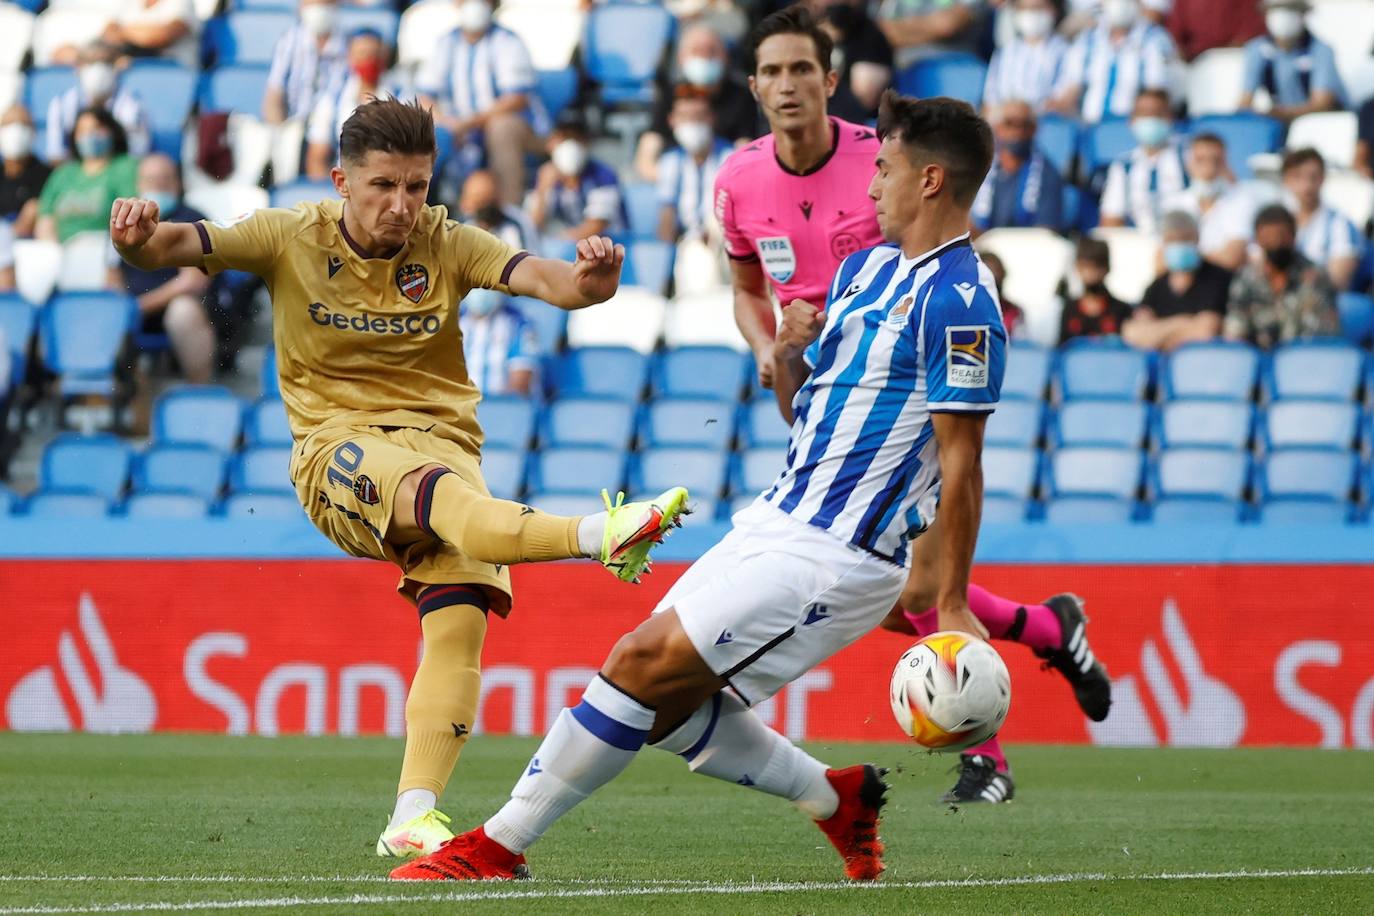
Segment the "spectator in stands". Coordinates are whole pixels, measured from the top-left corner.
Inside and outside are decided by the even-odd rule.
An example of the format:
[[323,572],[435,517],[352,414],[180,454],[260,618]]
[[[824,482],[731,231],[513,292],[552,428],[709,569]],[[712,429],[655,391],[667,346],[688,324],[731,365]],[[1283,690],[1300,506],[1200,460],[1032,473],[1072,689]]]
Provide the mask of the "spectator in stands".
[[307,122],[306,135],[306,175],[317,181],[327,178],[336,159],[335,148],[344,122],[363,101],[380,96],[401,94],[398,85],[383,85],[383,77],[390,51],[377,31],[363,28],[349,38],[346,55],[348,74],[330,90],[321,93]]
[[166,57],[192,69],[199,68],[199,20],[192,0],[123,0],[115,17],[106,27],[101,39],[124,55],[131,57]]
[[[123,286],[137,301],[144,334],[166,333],[186,381],[205,384],[211,380],[216,347],[216,335],[205,299],[212,283],[204,272],[196,268],[169,268],[158,271],[143,271],[121,261]],[[139,196],[157,203],[162,222],[190,223],[205,219],[204,215],[183,203],[181,199],[181,183],[176,164],[167,156],[155,153],[140,161],[137,176]]]
[[878,6],[878,23],[895,51],[897,68],[903,69],[922,59],[946,52],[956,51],[970,53],[976,52],[987,5],[986,0],[883,0]]
[[1025,329],[1024,310],[1005,296],[1003,289],[1006,273],[1004,264],[996,254],[991,252],[979,252],[979,259],[987,266],[993,277],[1001,308],[1008,339],[1015,339],[1022,336]]
[[877,24],[870,16],[862,0],[811,0],[811,5],[822,26],[834,40],[832,63],[838,75],[836,90],[829,103],[829,113],[842,119],[858,123],[868,123],[876,120],[879,97],[892,81],[894,57],[892,47]]
[[1187,173],[1179,143],[1174,136],[1174,124],[1167,93],[1161,89],[1148,89],[1141,92],[1136,101],[1130,126],[1138,145],[1112,163],[1108,170],[1100,207],[1101,225],[1111,227],[1130,224],[1143,231],[1155,232],[1164,200],[1185,188]]
[[[0,292],[8,292],[14,290],[16,282],[14,254],[13,250],[14,230],[10,223],[0,220]],[[0,393],[2,395],[9,380],[7,359],[8,355],[3,336],[0,337],[0,351],[4,351],[0,358],[7,360],[0,375]],[[0,329],[0,336],[4,330]]]
[[435,109],[436,125],[451,132],[460,161],[480,162],[482,152],[499,181],[503,203],[519,205],[526,189],[525,153],[540,150],[540,138],[549,130],[548,117],[536,93],[536,74],[527,47],[516,34],[492,23],[493,5],[486,0],[462,0],[459,6],[460,27],[442,38],[432,55],[422,63],[415,79],[420,100]]
[[1358,112],[1358,132],[1353,164],[1355,169],[1366,177],[1374,179],[1374,97],[1371,97],[1362,104]]
[[75,155],[74,160],[66,162],[53,171],[41,191],[35,235],[40,239],[64,242],[81,231],[108,232],[111,206],[116,198],[133,196],[136,191],[136,160],[128,155],[128,143],[123,127],[109,110],[101,107],[92,107],[79,112],[69,140]]
[[614,170],[604,163],[590,158],[586,126],[570,112],[550,136],[548,147],[551,160],[540,167],[530,201],[530,217],[537,230],[547,238],[559,238],[571,243],[588,236],[620,233],[625,223],[621,190]]
[[37,217],[39,195],[52,169],[34,153],[34,128],[28,111],[22,104],[14,104],[0,116],[0,157],[3,161],[3,178],[0,182],[0,219],[12,225],[15,237],[26,238],[33,235]]
[[1145,90],[1168,91],[1169,69],[1177,54],[1172,39],[1165,30],[1142,15],[1138,0],[1104,0],[1100,24],[1079,34],[1068,52],[1052,107],[1065,114],[1079,116],[1088,123],[1096,123],[1108,118],[1130,116],[1139,93]]
[[320,95],[342,77],[346,70],[344,38],[336,31],[337,13],[334,0],[300,0],[299,22],[281,35],[274,48],[262,104],[262,117],[268,124],[277,124],[289,119],[309,117]]
[[1325,163],[1319,152],[1311,147],[1288,152],[1283,159],[1281,175],[1289,206],[1296,219],[1298,248],[1308,260],[1323,267],[1334,287],[1342,291],[1349,288],[1363,255],[1364,241],[1358,229],[1345,215],[1323,204],[1321,198],[1321,190],[1325,176]]
[[1184,189],[1166,198],[1163,203],[1163,212],[1182,211],[1193,217],[1199,225],[1199,247],[1205,259],[1233,272],[1243,265],[1257,207],[1257,193],[1237,185],[1229,165],[1224,141],[1216,134],[1204,133],[1191,137],[1185,161],[1187,180]]
[[1035,146],[1036,118],[1032,107],[1026,101],[1012,100],[998,105],[991,117],[996,149],[992,167],[975,200],[971,212],[974,228],[979,232],[1002,227],[1041,227],[1058,230],[1062,227],[1063,180],[1052,162]]
[[1147,350],[1170,351],[1185,343],[1209,340],[1219,336],[1226,311],[1232,276],[1231,272],[1205,259],[1200,251],[1198,224],[1190,214],[1180,211],[1170,211],[1161,218],[1164,271],[1146,290],[1140,303],[1122,327],[1122,339],[1132,346]]
[[459,213],[462,222],[482,228],[519,250],[534,251],[538,246],[538,236],[525,213],[517,207],[501,203],[497,179],[491,171],[480,169],[471,173],[464,182],[459,199]]
[[1267,33],[1246,43],[1244,89],[1240,104],[1242,109],[1254,109],[1258,90],[1265,89],[1272,103],[1268,114],[1287,122],[1310,112],[1336,110],[1343,104],[1344,92],[1332,49],[1307,31],[1303,17],[1309,6],[1306,0],[1261,0]]
[[675,100],[670,118],[675,145],[663,153],[658,166],[657,195],[661,210],[658,234],[663,241],[672,243],[685,236],[704,241],[715,235],[712,192],[717,170],[733,149],[729,142],[715,135],[711,109],[705,94],[682,91]]
[[1229,304],[1224,323],[1225,337],[1247,341],[1267,349],[1298,338],[1337,335],[1341,328],[1335,301],[1335,290],[1323,269],[1306,258],[1297,248],[1297,227],[1293,215],[1280,204],[1264,207],[1256,216],[1254,230],[1258,253],[1234,278],[1229,294]]
[[1070,292],[1066,281],[1060,284],[1058,294],[1063,302],[1060,327],[1060,343],[1078,337],[1091,337],[1119,334],[1124,323],[1131,313],[1131,306],[1115,298],[1107,289],[1105,281],[1110,269],[1109,249],[1106,242],[1085,235],[1078,243],[1075,255],[1075,270],[1081,291],[1076,294]]
[[1264,33],[1264,20],[1257,3],[1252,0],[1173,0],[1165,23],[1184,59],[1190,62],[1203,52],[1215,48],[1235,48]]
[[1027,101],[1036,111],[1044,109],[1054,95],[1069,47],[1068,42],[1055,32],[1056,10],[1051,0],[1016,0],[1012,19],[1016,36],[993,53],[985,83],[983,103],[989,109],[1013,98]]
[[48,108],[46,126],[46,154],[50,163],[57,164],[71,157],[70,136],[79,112],[96,106],[108,110],[123,128],[129,152],[136,156],[145,154],[150,149],[150,136],[144,107],[135,93],[117,87],[117,77],[114,65],[115,51],[103,43],[97,42],[82,50],[77,67],[78,85],[52,98]]
[[711,105],[716,132],[736,146],[743,145],[759,135],[759,110],[746,82],[730,69],[725,45],[717,34],[707,26],[699,25],[683,30],[675,55],[675,79],[659,86],[649,128],[639,139],[634,160],[635,172],[646,181],[657,181],[657,161],[672,139],[669,115],[678,88],[683,87],[706,92]]
[[527,397],[532,393],[535,373],[540,356],[536,332],[532,323],[511,301],[509,297],[493,290],[473,288],[461,304],[460,317],[464,354],[468,375],[483,395],[514,394]]

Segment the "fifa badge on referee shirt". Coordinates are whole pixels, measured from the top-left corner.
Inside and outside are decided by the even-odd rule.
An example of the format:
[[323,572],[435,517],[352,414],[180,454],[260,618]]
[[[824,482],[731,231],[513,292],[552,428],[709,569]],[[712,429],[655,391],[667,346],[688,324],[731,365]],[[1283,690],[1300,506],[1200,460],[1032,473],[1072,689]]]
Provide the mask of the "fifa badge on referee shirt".
[[418,303],[424,296],[428,288],[428,273],[426,268],[419,264],[406,264],[396,271],[396,282],[399,289],[404,296],[414,303]]

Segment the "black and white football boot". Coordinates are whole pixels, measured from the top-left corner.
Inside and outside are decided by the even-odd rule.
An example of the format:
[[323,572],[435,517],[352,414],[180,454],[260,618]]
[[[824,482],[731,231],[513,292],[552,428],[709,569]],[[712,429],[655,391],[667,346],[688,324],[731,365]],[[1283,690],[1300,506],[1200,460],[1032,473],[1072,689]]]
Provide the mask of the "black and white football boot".
[[1014,785],[1009,772],[998,772],[995,761],[986,755],[965,753],[960,755],[959,778],[955,785],[941,797],[940,802],[954,805],[979,802],[997,803],[1010,801],[1014,795]]
[[1057,670],[1067,679],[1073,690],[1078,704],[1089,719],[1100,722],[1107,717],[1111,704],[1111,683],[1105,668],[1094,656],[1086,636],[1086,619],[1082,599],[1075,595],[1066,593],[1047,598],[1044,603],[1056,614],[1061,625],[1062,641],[1058,649],[1037,649],[1034,654],[1045,660],[1045,666]]

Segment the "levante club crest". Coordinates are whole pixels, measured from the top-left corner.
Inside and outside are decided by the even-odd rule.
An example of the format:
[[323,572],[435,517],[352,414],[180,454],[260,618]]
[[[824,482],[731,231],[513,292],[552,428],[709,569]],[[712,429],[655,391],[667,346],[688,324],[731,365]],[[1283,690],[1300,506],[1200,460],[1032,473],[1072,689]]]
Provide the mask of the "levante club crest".
[[396,282],[399,289],[405,297],[414,303],[418,303],[427,292],[429,279],[427,270],[422,264],[406,264],[396,272]]

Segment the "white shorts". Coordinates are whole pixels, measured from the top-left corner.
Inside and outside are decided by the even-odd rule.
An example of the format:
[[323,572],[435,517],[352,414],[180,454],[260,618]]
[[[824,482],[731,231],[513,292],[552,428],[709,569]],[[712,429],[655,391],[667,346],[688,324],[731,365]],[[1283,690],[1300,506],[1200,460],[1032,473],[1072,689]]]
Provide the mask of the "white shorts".
[[654,614],[674,607],[692,644],[711,670],[723,677],[748,705],[758,704],[830,656],[875,628],[896,603],[906,579],[905,569],[844,542],[822,530],[798,520],[761,499],[734,515],[732,530],[684,573],[655,609]]

